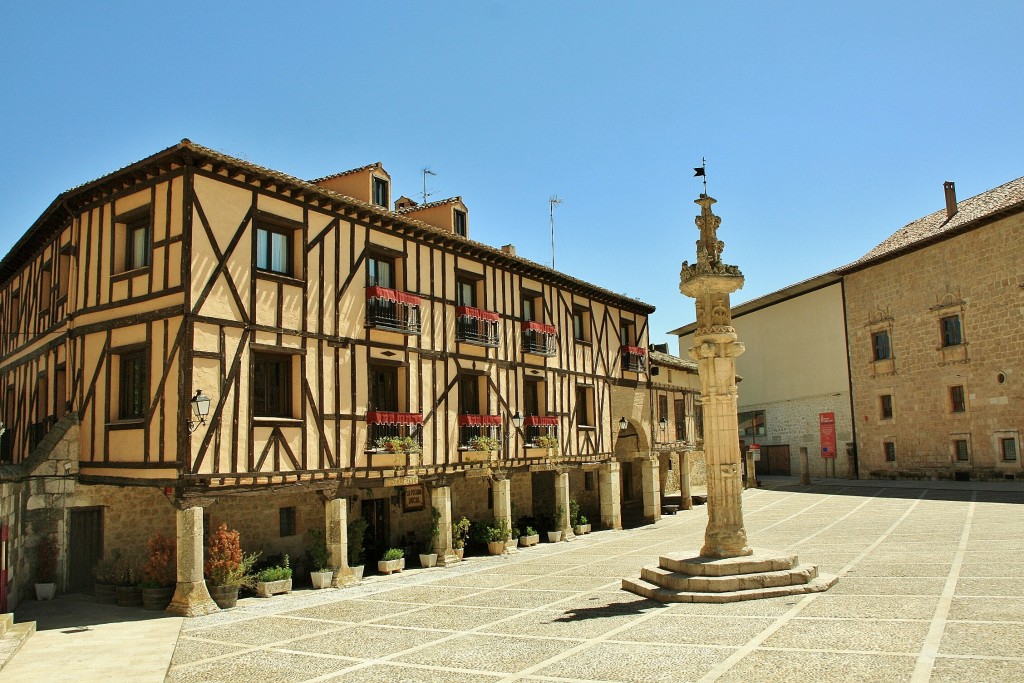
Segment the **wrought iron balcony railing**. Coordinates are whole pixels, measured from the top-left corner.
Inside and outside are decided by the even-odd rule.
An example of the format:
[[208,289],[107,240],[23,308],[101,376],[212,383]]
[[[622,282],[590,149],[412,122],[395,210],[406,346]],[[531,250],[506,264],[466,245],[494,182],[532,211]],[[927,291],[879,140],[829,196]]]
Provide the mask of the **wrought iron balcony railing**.
[[522,350],[527,353],[549,357],[555,356],[557,352],[557,330],[552,326],[530,321],[522,323]]
[[458,416],[459,432],[459,449],[486,451],[497,451],[501,449],[502,441],[502,419],[500,415],[485,415],[466,414]]
[[622,345],[621,350],[622,370],[632,372],[645,372],[647,365],[647,350],[642,347],[638,347],[627,345]]
[[529,416],[524,418],[525,439],[526,447],[531,448],[548,448],[557,447],[559,418],[554,416]]
[[368,429],[367,452],[419,452],[422,448],[422,427],[423,419],[421,414],[402,413],[383,411],[367,411],[366,418]]
[[456,341],[462,341],[490,347],[498,347],[500,338],[499,327],[500,318],[499,314],[467,306],[458,306],[456,310]]
[[367,298],[366,324],[370,327],[394,331],[409,334],[419,334],[421,330],[421,313],[420,298],[415,295],[383,287],[374,286],[366,288]]

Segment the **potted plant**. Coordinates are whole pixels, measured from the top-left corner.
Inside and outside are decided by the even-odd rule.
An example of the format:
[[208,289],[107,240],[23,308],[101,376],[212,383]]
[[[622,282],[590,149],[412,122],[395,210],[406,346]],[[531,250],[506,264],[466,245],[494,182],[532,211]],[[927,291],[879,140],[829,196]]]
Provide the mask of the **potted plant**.
[[267,567],[256,573],[255,580],[256,597],[268,598],[275,594],[290,592],[292,587],[292,570],[289,563],[289,557],[285,553],[281,564]]
[[491,555],[500,555],[506,552],[506,541],[508,534],[505,529],[500,526],[496,527],[492,526],[487,526],[487,541],[488,553]]
[[139,585],[141,589],[142,605],[144,609],[153,610],[163,610],[167,608],[174,594],[176,581],[176,553],[175,540],[155,532],[147,542],[147,559],[142,571],[142,580]]
[[375,445],[378,450],[390,453],[419,453],[421,449],[419,443],[411,437],[407,436],[392,436],[390,437],[380,437],[375,441]]
[[330,588],[334,573],[331,564],[330,553],[326,541],[326,532],[322,529],[314,528],[307,531],[310,542],[308,554],[311,581],[315,589]]
[[353,573],[356,581],[361,581],[364,573],[364,562],[365,534],[368,527],[368,522],[362,518],[357,518],[350,521],[347,528],[348,542],[347,548],[348,560],[348,564]]
[[441,513],[437,508],[431,507],[431,531],[429,536],[423,544],[423,552],[419,553],[420,566],[427,568],[436,566],[437,559],[437,555],[433,550],[435,542],[439,534]]
[[530,547],[537,544],[539,541],[539,535],[535,529],[532,526],[526,525],[524,534],[519,537],[519,545],[522,547]]
[[504,529],[506,529],[508,533],[506,540],[506,549],[513,549],[517,547],[520,534],[518,527],[510,527],[508,523],[503,521],[502,524]]
[[549,542],[558,542],[562,540],[563,535],[562,526],[564,523],[565,510],[563,506],[559,506],[556,510],[554,517],[547,533]]
[[138,563],[134,558],[122,554],[115,560],[114,569],[116,604],[123,607],[141,606],[142,602],[141,589],[138,584],[140,579],[140,572]]
[[378,570],[380,573],[389,574],[396,571],[401,572],[403,568],[404,551],[399,548],[390,548],[384,554],[382,558],[378,563]]
[[452,524],[452,543],[454,552],[461,562],[464,556],[465,545],[469,538],[470,533],[471,523],[464,515],[459,521]]
[[573,529],[573,533],[577,535],[582,535],[586,533],[587,518],[581,514],[581,509],[579,503],[573,498],[570,502],[570,524]]
[[243,585],[250,585],[252,581],[250,573],[258,557],[256,553],[245,555],[241,549],[238,531],[228,529],[226,523],[222,523],[215,532],[210,535],[206,550],[206,560],[204,564],[204,571],[209,592],[214,601],[223,609],[234,607],[237,602],[239,587]]
[[536,447],[547,450],[549,456],[555,456],[558,452],[559,445],[557,437],[544,434],[546,435],[541,435],[535,438],[534,443]]
[[116,562],[120,555],[120,552],[115,550],[109,557],[100,559],[93,568],[94,584],[94,592],[97,602],[107,604],[116,604],[115,566]]
[[35,589],[37,600],[51,600],[55,597],[56,585],[56,575],[58,552],[56,541],[52,536],[48,535],[42,538],[37,549],[37,560],[35,570]]

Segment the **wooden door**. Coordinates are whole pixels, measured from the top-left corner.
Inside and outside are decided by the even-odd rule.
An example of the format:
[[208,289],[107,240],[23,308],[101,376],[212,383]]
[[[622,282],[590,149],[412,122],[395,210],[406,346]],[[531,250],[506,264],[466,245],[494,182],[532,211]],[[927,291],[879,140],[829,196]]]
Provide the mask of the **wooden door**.
[[361,500],[361,513],[368,526],[365,535],[365,571],[369,571],[376,567],[378,561],[391,546],[390,531],[390,499]]
[[775,445],[773,446],[762,446],[762,459],[759,465],[758,469],[763,470],[765,474],[774,475],[789,476],[791,473],[790,457],[791,457],[789,445]]
[[68,592],[91,592],[93,587],[93,567],[101,559],[103,552],[103,527],[102,508],[78,508],[69,510],[68,580],[67,587]]

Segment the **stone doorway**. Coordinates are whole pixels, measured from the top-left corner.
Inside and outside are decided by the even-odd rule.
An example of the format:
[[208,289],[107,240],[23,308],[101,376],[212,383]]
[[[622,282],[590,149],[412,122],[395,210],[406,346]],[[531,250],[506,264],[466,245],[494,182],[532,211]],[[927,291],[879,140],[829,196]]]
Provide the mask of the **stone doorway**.
[[791,476],[791,454],[789,445],[775,445],[769,446],[761,445],[762,456],[757,469],[762,470],[765,475]]
[[365,566],[368,572],[377,566],[378,561],[391,546],[390,521],[390,499],[371,499],[361,501],[361,515],[368,525],[365,534]]

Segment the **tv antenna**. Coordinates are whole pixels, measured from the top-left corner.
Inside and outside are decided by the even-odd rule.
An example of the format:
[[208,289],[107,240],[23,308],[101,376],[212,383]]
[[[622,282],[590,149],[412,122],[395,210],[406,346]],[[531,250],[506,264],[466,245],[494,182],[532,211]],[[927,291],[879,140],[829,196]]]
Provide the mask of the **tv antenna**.
[[431,170],[428,166],[422,169],[423,184],[422,199],[421,203],[425,204],[428,197],[434,195],[433,191],[428,193],[427,188],[427,175],[436,176],[437,174]]
[[557,195],[552,195],[549,199],[549,209],[551,232],[552,264],[552,269],[555,269],[555,239],[553,214],[555,206],[562,204],[563,200]]

